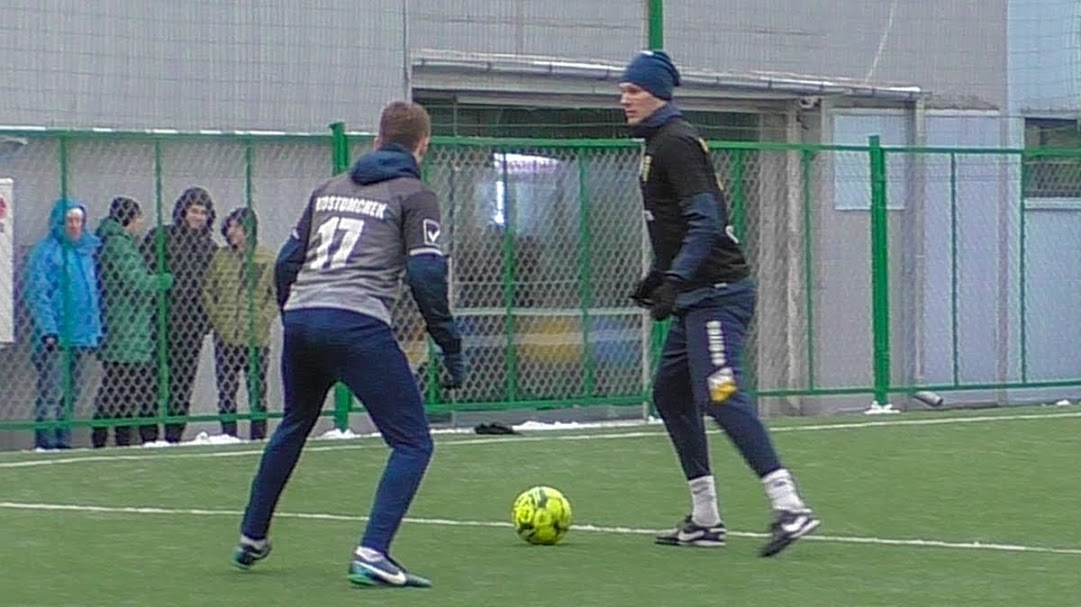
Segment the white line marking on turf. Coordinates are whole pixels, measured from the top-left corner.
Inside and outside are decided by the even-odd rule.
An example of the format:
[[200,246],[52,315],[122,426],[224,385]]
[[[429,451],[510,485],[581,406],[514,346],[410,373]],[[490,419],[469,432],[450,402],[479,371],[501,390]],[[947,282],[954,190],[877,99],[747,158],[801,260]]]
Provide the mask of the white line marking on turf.
[[[769,429],[771,433],[810,432],[888,427],[927,426],[1070,418],[1081,418],[1081,412],[1069,413],[1007,415],[901,420],[816,424],[812,425],[774,427]],[[101,455],[28,460],[13,462],[0,462],[0,469],[25,468],[91,462],[145,461],[161,459],[220,458],[255,456],[262,454],[262,449],[257,450],[209,451],[194,453],[164,453],[133,455],[122,454],[121,450],[114,451],[115,455]],[[511,444],[529,442],[625,439],[664,436],[663,430],[655,431],[615,432],[595,434],[537,435],[481,438],[457,440],[437,441],[438,448],[459,445]],[[357,439],[363,444],[354,444],[305,447],[304,452],[324,452],[372,448],[371,437]],[[719,430],[710,430],[708,434],[717,434]]]
[[[998,543],[972,542],[952,542],[939,540],[817,535],[809,535],[801,539],[813,541],[854,544],[1009,552],[1023,552],[1068,555],[1081,555],[1081,548],[1061,548]],[[241,517],[244,512],[237,510],[215,509],[183,509],[152,507],[122,507],[67,504],[10,502],[2,501],[0,505],[2,509],[30,511],[56,511],[115,514],[218,516]],[[407,517],[404,522],[411,524],[460,527],[508,528],[512,525],[506,522]],[[597,533],[616,534],[651,535],[668,531],[668,529],[652,529],[616,526],[603,526],[588,524],[573,524],[573,530]],[[274,515],[279,518],[344,522],[366,522],[369,517],[326,513],[305,513],[279,512]],[[769,534],[728,530],[728,536],[755,538],[765,538]]]

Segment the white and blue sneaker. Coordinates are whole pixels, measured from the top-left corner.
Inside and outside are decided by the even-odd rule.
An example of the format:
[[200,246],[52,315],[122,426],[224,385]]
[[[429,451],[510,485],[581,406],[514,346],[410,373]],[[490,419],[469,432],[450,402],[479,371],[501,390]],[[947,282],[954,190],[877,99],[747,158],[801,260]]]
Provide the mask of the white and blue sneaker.
[[814,531],[822,523],[809,508],[797,511],[781,510],[775,512],[775,517],[770,529],[771,537],[759,554],[763,557],[770,557],[779,553],[798,539]]
[[726,528],[723,521],[714,526],[702,526],[695,523],[691,515],[687,515],[673,531],[656,536],[655,543],[660,545],[706,547],[721,547],[725,545],[726,539]]
[[357,548],[349,568],[348,579],[353,585],[370,587],[374,586],[393,587],[417,587],[426,588],[431,586],[430,580],[407,572],[407,571],[391,558],[371,549],[363,548]]

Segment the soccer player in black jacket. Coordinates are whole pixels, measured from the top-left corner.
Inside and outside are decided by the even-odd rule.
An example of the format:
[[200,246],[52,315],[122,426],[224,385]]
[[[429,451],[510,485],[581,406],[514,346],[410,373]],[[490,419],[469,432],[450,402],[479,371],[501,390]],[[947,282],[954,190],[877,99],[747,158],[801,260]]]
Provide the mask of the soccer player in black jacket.
[[629,64],[621,81],[621,104],[634,136],[646,139],[640,170],[640,182],[646,220],[654,257],[651,270],[639,283],[632,298],[659,321],[674,315],[654,383],[653,400],[673,443],[690,488],[693,510],[672,532],[657,536],[656,543],[668,545],[717,547],[725,544],[726,529],[719,513],[714,479],[711,470],[703,413],[707,413],[717,421],[762,481],[774,513],[770,539],[760,554],[771,557],[818,526],[819,521],[801,498],[790,472],[782,466],[749,393],[744,389],[741,355],[755,303],[755,290],[744,255],[728,222],[725,198],[715,176],[706,144],[671,102],[673,88],[679,84],[680,76],[668,55],[662,51],[643,51]]

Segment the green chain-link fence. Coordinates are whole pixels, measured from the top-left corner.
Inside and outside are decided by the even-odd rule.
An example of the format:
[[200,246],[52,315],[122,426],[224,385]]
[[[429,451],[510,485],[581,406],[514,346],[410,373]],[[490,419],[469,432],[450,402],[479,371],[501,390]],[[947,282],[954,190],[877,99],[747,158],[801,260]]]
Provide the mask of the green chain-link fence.
[[[273,258],[316,184],[369,148],[369,138],[334,136],[10,131],[29,142],[0,165],[0,198],[8,188],[0,238],[9,237],[11,277],[0,271],[0,291],[11,303],[0,311],[13,334],[0,347],[0,429],[27,442],[32,431],[132,425],[131,442],[180,437],[183,423],[210,423],[243,435],[281,414],[280,332],[270,279]],[[759,287],[758,316],[745,354],[761,408],[769,414],[812,414],[896,401],[921,388],[955,391],[960,401],[994,402],[1072,392],[1081,375],[1067,361],[1076,322],[1062,298],[1081,277],[1081,262],[1069,237],[1079,205],[1070,196],[1081,187],[1076,153],[1061,151],[880,148],[874,138],[865,147],[714,142],[715,167],[729,195],[732,220],[753,265]],[[424,177],[442,200],[452,253],[452,302],[462,327],[472,373],[465,387],[453,394],[440,390],[420,316],[408,296],[394,313],[399,334],[433,415],[472,410],[563,408],[602,405],[640,407],[648,398],[650,372],[663,333],[627,297],[648,261],[637,183],[641,146],[630,140],[436,139],[423,165]],[[85,203],[88,230],[104,237],[94,280],[80,274],[77,247],[35,261],[31,250],[64,222],[50,226],[51,200],[68,197]],[[361,407],[339,390],[326,411],[342,429]],[[61,311],[53,345],[31,320],[43,305]],[[99,314],[106,339],[81,343],[90,312]],[[144,229],[119,210],[121,195],[139,202]],[[42,402],[59,394],[59,408],[43,411]],[[100,296],[98,312],[90,304],[90,289]]]

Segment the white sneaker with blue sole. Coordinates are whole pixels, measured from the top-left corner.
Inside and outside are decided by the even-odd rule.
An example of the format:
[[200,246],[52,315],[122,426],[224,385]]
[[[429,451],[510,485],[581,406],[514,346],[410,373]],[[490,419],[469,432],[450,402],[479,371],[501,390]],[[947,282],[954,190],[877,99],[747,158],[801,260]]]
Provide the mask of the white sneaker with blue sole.
[[349,569],[348,580],[355,585],[371,587],[375,586],[390,587],[417,587],[426,588],[431,586],[431,580],[409,573],[391,558],[373,551],[358,549],[354,553],[352,562]]

